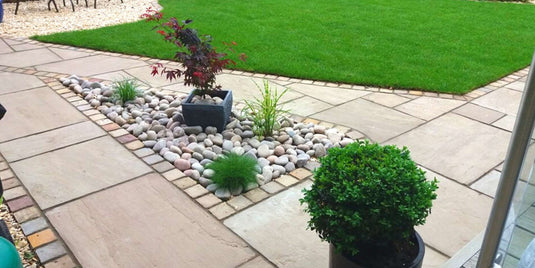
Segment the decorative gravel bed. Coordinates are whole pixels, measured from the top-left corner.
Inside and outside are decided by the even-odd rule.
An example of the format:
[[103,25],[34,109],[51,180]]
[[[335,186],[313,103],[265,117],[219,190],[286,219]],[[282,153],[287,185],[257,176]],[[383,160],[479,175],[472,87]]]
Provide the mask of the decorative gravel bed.
[[8,208],[4,203],[0,207],[0,217],[6,224],[11,234],[16,247],[22,262],[24,268],[29,268],[42,267],[39,261],[36,257],[34,253],[30,248],[28,241],[21,228],[19,224],[9,212]]
[[[208,190],[212,192],[220,199],[225,200],[265,184],[283,175],[303,166],[309,161],[325,155],[328,148],[335,146],[342,147],[354,141],[334,128],[326,128],[320,125],[297,123],[288,118],[281,122],[281,129],[275,132],[273,136],[260,140],[254,134],[252,130],[253,123],[235,107],[225,130],[218,134],[216,127],[208,127],[204,130],[199,126],[186,126],[181,111],[181,104],[187,96],[166,94],[154,89],[146,91],[134,100],[123,105],[113,102],[113,90],[111,86],[81,79],[75,75],[59,79],[61,83],[79,95],[95,108],[143,142],[145,147],[150,148],[172,164],[186,175],[197,181]],[[228,151],[257,160],[258,166],[257,182],[249,184],[246,188],[228,189],[219,187],[210,179],[214,172],[204,167]]]

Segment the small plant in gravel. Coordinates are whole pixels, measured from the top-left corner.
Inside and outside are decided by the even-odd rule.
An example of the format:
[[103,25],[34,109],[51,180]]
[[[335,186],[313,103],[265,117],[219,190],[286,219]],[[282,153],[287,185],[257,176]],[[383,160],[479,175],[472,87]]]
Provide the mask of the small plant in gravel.
[[243,111],[248,116],[252,118],[253,122],[253,132],[258,136],[272,136],[274,131],[280,129],[280,122],[285,114],[288,114],[288,111],[283,109],[279,106],[279,102],[288,89],[283,90],[279,95],[277,88],[272,89],[267,80],[263,80],[263,88],[258,85],[257,86],[261,94],[261,98],[255,98],[254,101],[245,101],[246,106]]
[[[214,90],[220,90],[222,86],[216,85],[216,74],[222,71],[226,67],[230,65],[237,65],[233,59],[229,58],[227,53],[218,53],[212,43],[213,38],[209,35],[200,35],[196,29],[188,28],[192,21],[190,19],[179,22],[174,16],[162,24],[163,14],[150,8],[142,16],[148,22],[155,21],[159,24],[152,29],[159,29],[157,32],[164,37],[164,41],[173,43],[178,49],[174,57],[176,61],[181,63],[183,69],[163,67],[160,63],[152,66],[152,76],[157,74],[164,75],[165,73],[167,79],[172,80],[184,76],[184,85],[188,86],[192,85],[195,90],[195,94],[203,97],[207,94],[209,95]],[[228,43],[223,41],[223,43],[231,53],[236,53],[233,47],[237,45],[235,42]],[[246,57],[242,52],[239,57],[240,60],[245,61]]]
[[139,89],[139,85],[137,81],[134,79],[128,79],[127,78],[117,81],[115,81],[113,85],[114,91],[113,99],[116,101],[121,101],[123,104],[129,101],[133,100],[138,96],[142,94],[141,90]]
[[234,189],[241,187],[245,188],[250,183],[256,182],[256,175],[257,173],[256,168],[257,162],[253,159],[247,156],[230,153],[220,157],[206,167],[211,169],[215,172],[211,179],[216,184],[221,188]]

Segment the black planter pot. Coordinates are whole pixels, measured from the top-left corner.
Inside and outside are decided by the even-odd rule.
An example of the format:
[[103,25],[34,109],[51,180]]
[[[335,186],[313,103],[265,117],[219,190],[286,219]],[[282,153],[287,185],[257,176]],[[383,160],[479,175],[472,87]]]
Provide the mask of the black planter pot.
[[[349,258],[340,253],[336,253],[334,246],[330,243],[329,250],[329,258],[330,256],[329,268],[369,268],[360,265],[355,262]],[[406,267],[411,268],[421,268],[422,266],[424,256],[425,252],[425,245],[422,239],[419,234],[415,232],[415,239],[418,246],[418,254],[409,266]]]
[[218,132],[220,132],[224,130],[231,113],[233,100],[232,91],[220,90],[222,91],[214,91],[213,97],[219,97],[224,100],[222,103],[217,105],[203,104],[195,104],[190,102],[194,98],[193,90],[186,99],[182,104],[182,111],[185,122],[188,126],[200,126],[204,129],[208,126],[212,126],[217,128]]

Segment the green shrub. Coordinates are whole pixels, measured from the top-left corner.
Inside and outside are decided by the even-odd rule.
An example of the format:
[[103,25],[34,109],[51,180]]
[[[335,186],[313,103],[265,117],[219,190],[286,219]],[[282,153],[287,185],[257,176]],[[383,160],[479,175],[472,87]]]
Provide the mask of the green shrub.
[[286,93],[288,89],[286,89],[279,94],[276,87],[273,91],[266,79],[263,82],[264,87],[257,86],[261,94],[261,99],[257,98],[253,101],[245,101],[246,107],[245,105],[244,111],[253,121],[253,132],[258,136],[272,136],[274,130],[276,130],[280,127],[279,122],[288,111],[279,107],[279,102],[282,96]]
[[220,187],[231,189],[235,189],[241,186],[245,188],[249,183],[256,182],[256,175],[257,173],[256,168],[257,162],[253,159],[246,156],[233,153],[226,154],[228,155],[220,157],[206,167],[214,171],[214,175],[211,177],[212,181]]
[[367,141],[357,141],[344,148],[330,148],[328,155],[320,159],[321,165],[314,173],[315,180],[310,190],[304,190],[305,195],[300,201],[309,205],[305,210],[312,216],[307,226],[319,234],[320,238],[333,244],[338,252],[354,256],[358,253],[360,245],[372,245],[391,241],[396,245],[406,245],[414,231],[414,226],[423,224],[431,210],[432,202],[436,197],[437,180],[426,181],[425,172],[418,168],[410,157],[409,152],[406,148],[400,149],[394,146],[383,146],[376,144],[371,144]]
[[114,95],[113,97],[115,101],[116,101],[120,100],[123,104],[129,101],[131,101],[141,94],[141,90],[139,89],[139,85],[137,81],[134,79],[125,79],[127,78],[118,81],[115,81],[113,85],[114,91]]

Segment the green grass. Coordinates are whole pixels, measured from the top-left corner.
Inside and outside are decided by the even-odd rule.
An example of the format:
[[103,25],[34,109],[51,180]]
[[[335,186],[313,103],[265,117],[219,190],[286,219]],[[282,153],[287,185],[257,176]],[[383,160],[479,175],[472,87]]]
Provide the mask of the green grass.
[[[335,0],[331,1],[305,0],[285,1],[281,0],[259,1],[228,0],[224,1],[204,0],[160,0],[165,14],[182,19],[190,18],[194,20],[193,27],[213,36],[217,45],[222,41],[237,41],[239,52],[245,52],[249,57],[247,63],[239,63],[238,69],[318,80],[390,87],[457,93],[464,93],[529,65],[535,44],[535,29],[533,21],[535,6],[496,2],[482,2],[459,0]],[[62,33],[35,37],[37,40],[166,59],[170,59],[174,53],[173,47],[163,42],[158,34],[151,30],[152,24],[142,22],[132,23],[86,31]]]

